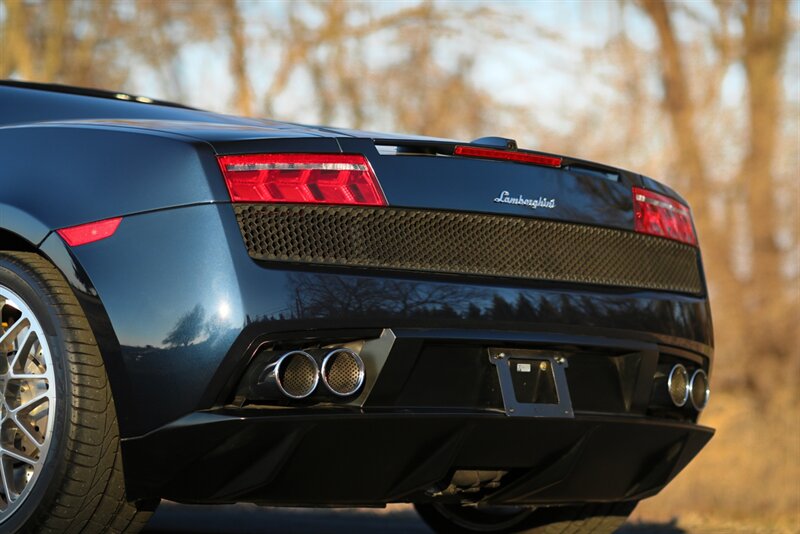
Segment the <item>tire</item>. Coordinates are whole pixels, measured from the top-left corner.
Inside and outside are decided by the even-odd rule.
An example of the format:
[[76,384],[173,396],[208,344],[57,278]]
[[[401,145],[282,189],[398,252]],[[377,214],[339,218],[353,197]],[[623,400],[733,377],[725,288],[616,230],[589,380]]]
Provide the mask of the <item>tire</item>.
[[0,392],[6,399],[1,408],[3,420],[0,436],[0,532],[47,533],[135,533],[143,527],[150,514],[126,500],[116,412],[102,358],[87,320],[72,290],[58,270],[48,261],[34,253],[0,252],[0,323],[6,322],[0,329]]
[[472,534],[477,533],[510,534],[612,534],[622,525],[638,503],[634,501],[606,504],[590,504],[578,506],[558,506],[504,511],[504,507],[490,507],[486,510],[461,506],[457,504],[415,504],[416,510],[428,526],[438,534]]

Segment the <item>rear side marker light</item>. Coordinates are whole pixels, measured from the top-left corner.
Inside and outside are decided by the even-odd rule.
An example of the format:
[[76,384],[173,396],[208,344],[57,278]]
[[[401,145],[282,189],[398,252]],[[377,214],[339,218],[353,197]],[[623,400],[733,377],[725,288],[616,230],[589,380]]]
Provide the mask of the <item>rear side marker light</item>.
[[361,155],[333,154],[255,154],[245,155],[220,156],[218,160],[233,202],[331,204],[346,205],[385,206],[387,203],[375,174],[367,159]]
[[632,190],[633,194],[634,214],[634,227],[636,232],[664,237],[692,245],[696,245],[697,241],[692,222],[691,213],[688,207],[668,197],[642,188],[634,187]]
[[538,165],[554,167],[560,167],[562,163],[562,158],[557,157],[530,153],[506,150],[483,148],[471,146],[460,145],[455,147],[453,155],[489,159],[501,160]]
[[122,221],[122,216],[116,218],[108,219],[57,230],[58,233],[70,247],[80,246],[110,237],[114,234]]

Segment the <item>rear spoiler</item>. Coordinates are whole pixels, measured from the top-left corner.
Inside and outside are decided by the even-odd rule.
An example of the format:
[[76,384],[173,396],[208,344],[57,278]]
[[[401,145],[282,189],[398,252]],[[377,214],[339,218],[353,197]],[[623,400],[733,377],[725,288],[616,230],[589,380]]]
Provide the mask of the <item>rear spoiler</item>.
[[[471,157],[509,161],[517,163],[549,166],[596,178],[619,182],[620,176],[619,169],[588,161],[554,154],[516,148],[515,141],[502,138],[482,138],[470,143],[461,143],[454,141],[440,140],[389,138],[372,139],[380,154],[402,156],[436,156]],[[505,141],[505,146],[501,148],[498,142],[486,142],[491,141]]]

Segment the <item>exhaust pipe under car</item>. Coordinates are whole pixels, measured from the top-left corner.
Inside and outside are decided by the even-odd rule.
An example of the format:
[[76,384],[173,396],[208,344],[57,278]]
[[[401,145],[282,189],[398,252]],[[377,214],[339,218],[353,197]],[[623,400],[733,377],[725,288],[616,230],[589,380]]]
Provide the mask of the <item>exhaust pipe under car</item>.
[[695,409],[699,411],[703,410],[707,404],[710,393],[710,389],[708,377],[704,370],[698,368],[692,375],[689,385],[690,396],[691,402]]
[[684,406],[690,402],[692,407],[698,411],[702,411],[707,404],[710,392],[709,381],[706,372],[702,369],[697,369],[691,374],[691,378],[686,368],[681,364],[677,364],[672,367],[667,380],[667,389],[671,400],[674,405],[679,408]]
[[[295,401],[315,399],[320,402],[349,402],[348,397],[352,397],[362,390],[365,383],[366,373],[365,363],[357,350],[341,346],[298,349],[283,352],[264,350],[259,352],[251,363],[238,388],[236,397],[238,401],[251,400],[275,401],[283,405],[286,400]],[[324,388],[318,386],[320,381],[324,383]]]
[[360,390],[365,378],[365,368],[362,358],[354,351],[347,348],[338,348],[329,352],[322,361],[321,372],[322,381],[328,390],[336,396],[345,397],[353,395]]
[[267,366],[261,374],[258,380],[259,387],[271,383],[285,396],[295,400],[304,399],[311,395],[317,387],[320,377],[319,367],[315,359],[306,352],[297,350],[283,354],[273,363]]
[[667,382],[667,387],[670,398],[676,407],[683,407],[687,402],[689,398],[689,376],[685,367],[681,364],[675,364],[672,368],[669,374]]

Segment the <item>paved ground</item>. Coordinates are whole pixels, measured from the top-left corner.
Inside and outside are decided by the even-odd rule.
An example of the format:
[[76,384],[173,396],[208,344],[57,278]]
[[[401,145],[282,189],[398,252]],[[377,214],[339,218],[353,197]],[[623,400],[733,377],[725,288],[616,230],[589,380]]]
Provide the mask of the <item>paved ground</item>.
[[[431,534],[431,530],[427,528],[413,511],[406,507],[389,511],[379,510],[374,511],[266,508],[244,505],[212,507],[208,506],[186,506],[163,502],[145,532],[152,534],[345,534]],[[650,523],[640,523],[626,526],[620,534],[690,534],[672,522],[662,524]]]

